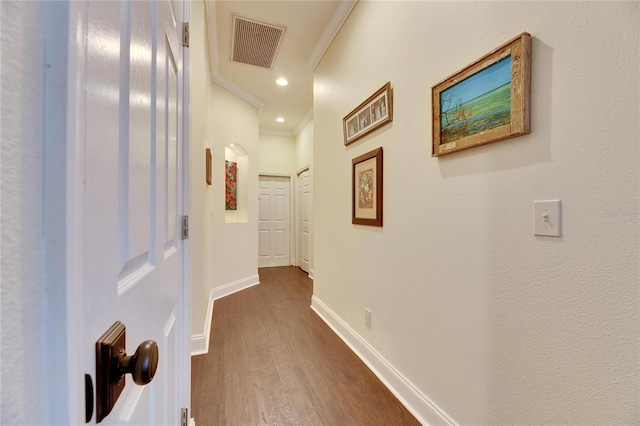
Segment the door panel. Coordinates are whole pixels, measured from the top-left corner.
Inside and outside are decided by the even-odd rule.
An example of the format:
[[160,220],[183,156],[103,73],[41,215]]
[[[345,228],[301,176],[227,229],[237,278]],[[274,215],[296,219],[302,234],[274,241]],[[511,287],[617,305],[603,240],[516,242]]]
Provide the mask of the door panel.
[[[127,375],[125,388],[110,413],[100,424],[180,424],[179,392],[188,378],[179,375],[182,352],[179,348],[184,316],[182,305],[184,261],[180,227],[183,204],[182,106],[180,88],[182,54],[176,20],[169,1],[124,2],[120,3],[91,1],[86,3],[87,16],[86,85],[83,89],[86,98],[84,194],[84,268],[83,369],[96,379],[95,342],[117,320],[126,325],[126,353],[131,356],[143,340],[155,340],[159,349],[159,362],[155,377],[149,385],[139,386]],[[182,1],[174,1],[174,7],[183,7]]]
[[285,239],[286,235],[283,230],[276,230],[274,233],[276,241],[274,251],[274,255],[278,257],[283,257],[288,251],[287,249],[289,245],[289,241]]
[[276,188],[274,196],[275,200],[275,213],[274,220],[277,222],[282,223],[288,220],[289,212],[289,201],[288,186],[287,189],[280,188]]
[[261,176],[259,183],[259,267],[286,266],[291,264],[289,253],[290,241],[290,218],[290,197],[289,193],[290,183],[289,178],[281,177],[269,177]]
[[[179,127],[178,118],[178,72],[174,52],[177,47],[172,47],[169,41],[172,37],[166,37],[158,42],[164,42],[164,54],[162,60],[163,69],[159,72],[164,71],[164,87],[158,87],[158,98],[159,110],[164,105],[165,121],[167,126],[166,135],[163,146],[165,150],[166,162],[165,170],[167,183],[165,208],[167,220],[165,253],[166,257],[169,251],[176,248],[177,243],[176,238],[182,234],[178,228],[181,222],[177,220],[179,213],[179,203],[178,184],[181,180],[179,175],[180,169],[177,164],[180,157],[178,138],[178,131]],[[158,134],[162,135],[164,130],[161,126],[161,122],[156,126]],[[173,22],[173,10],[171,17]]]
[[[169,382],[167,381],[168,377],[155,377],[159,380],[158,389],[162,389],[164,395],[158,395],[157,399],[165,405],[166,409],[162,410],[159,415],[157,424],[169,425],[172,424],[178,424],[179,415],[177,411],[179,404],[176,386],[171,386]],[[164,325],[164,333],[163,340],[165,351],[162,358],[162,367],[164,371],[170,371],[173,366],[177,365],[179,356],[178,347],[178,339],[175,325],[176,317],[173,312]]]
[[266,222],[270,221],[270,197],[269,188],[267,188],[266,191],[262,190],[259,198],[259,221]]
[[259,256],[264,258],[270,256],[270,231],[265,229],[266,230],[259,230]]
[[151,226],[155,221],[155,212],[151,206],[151,174],[155,167],[156,158],[151,156],[153,145],[151,138],[151,93],[154,82],[152,76],[152,52],[150,48],[153,34],[149,17],[152,12],[152,2],[133,2],[127,5],[129,10],[124,17],[130,18],[130,41],[128,46],[129,66],[122,67],[128,72],[121,72],[120,94],[122,99],[128,97],[129,102],[121,101],[122,132],[128,127],[128,137],[120,137],[121,158],[120,163],[122,176],[120,194],[123,204],[121,212],[124,216],[121,225],[120,233],[125,244],[121,253],[122,258],[126,262],[123,270],[127,269],[127,265],[140,259],[131,269],[133,273],[155,261],[151,257]]

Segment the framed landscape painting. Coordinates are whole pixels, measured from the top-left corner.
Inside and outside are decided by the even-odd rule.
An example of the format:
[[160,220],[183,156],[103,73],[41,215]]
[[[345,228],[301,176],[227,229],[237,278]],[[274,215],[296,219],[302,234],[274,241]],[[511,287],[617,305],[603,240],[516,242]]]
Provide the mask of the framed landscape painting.
[[382,226],[383,186],[383,155],[382,146],[378,149],[371,151],[352,160],[352,224],[356,224],[378,226]]
[[523,33],[507,42],[460,71],[454,74],[432,87],[432,123],[433,131],[432,156],[438,156],[530,133],[531,36],[527,33]]

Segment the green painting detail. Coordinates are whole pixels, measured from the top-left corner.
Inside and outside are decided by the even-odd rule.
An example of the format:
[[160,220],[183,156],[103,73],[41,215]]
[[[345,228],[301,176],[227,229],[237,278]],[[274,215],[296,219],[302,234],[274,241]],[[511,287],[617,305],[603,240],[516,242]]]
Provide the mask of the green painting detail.
[[374,206],[374,169],[368,169],[360,172],[358,176],[358,192],[359,208],[364,209],[372,209]]
[[511,117],[511,56],[509,56],[440,93],[440,105],[441,117],[440,122],[441,144],[447,143],[510,123]]

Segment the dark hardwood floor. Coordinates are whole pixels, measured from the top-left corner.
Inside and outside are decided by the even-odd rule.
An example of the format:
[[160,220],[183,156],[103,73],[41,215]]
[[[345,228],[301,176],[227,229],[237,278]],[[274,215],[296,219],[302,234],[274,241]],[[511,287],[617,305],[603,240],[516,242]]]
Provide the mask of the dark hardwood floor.
[[294,267],[260,268],[260,285],[215,301],[209,353],[192,358],[192,414],[197,426],[292,425],[419,425],[418,421],[409,413],[380,381],[309,307],[312,294],[312,282],[304,272]]

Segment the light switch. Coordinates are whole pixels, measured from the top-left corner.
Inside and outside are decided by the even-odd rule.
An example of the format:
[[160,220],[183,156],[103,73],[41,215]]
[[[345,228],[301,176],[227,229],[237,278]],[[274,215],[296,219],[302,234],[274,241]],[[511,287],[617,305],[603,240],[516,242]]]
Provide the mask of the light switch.
[[561,236],[560,223],[560,200],[548,200],[546,201],[534,201],[534,234],[540,236],[550,236],[559,237]]

